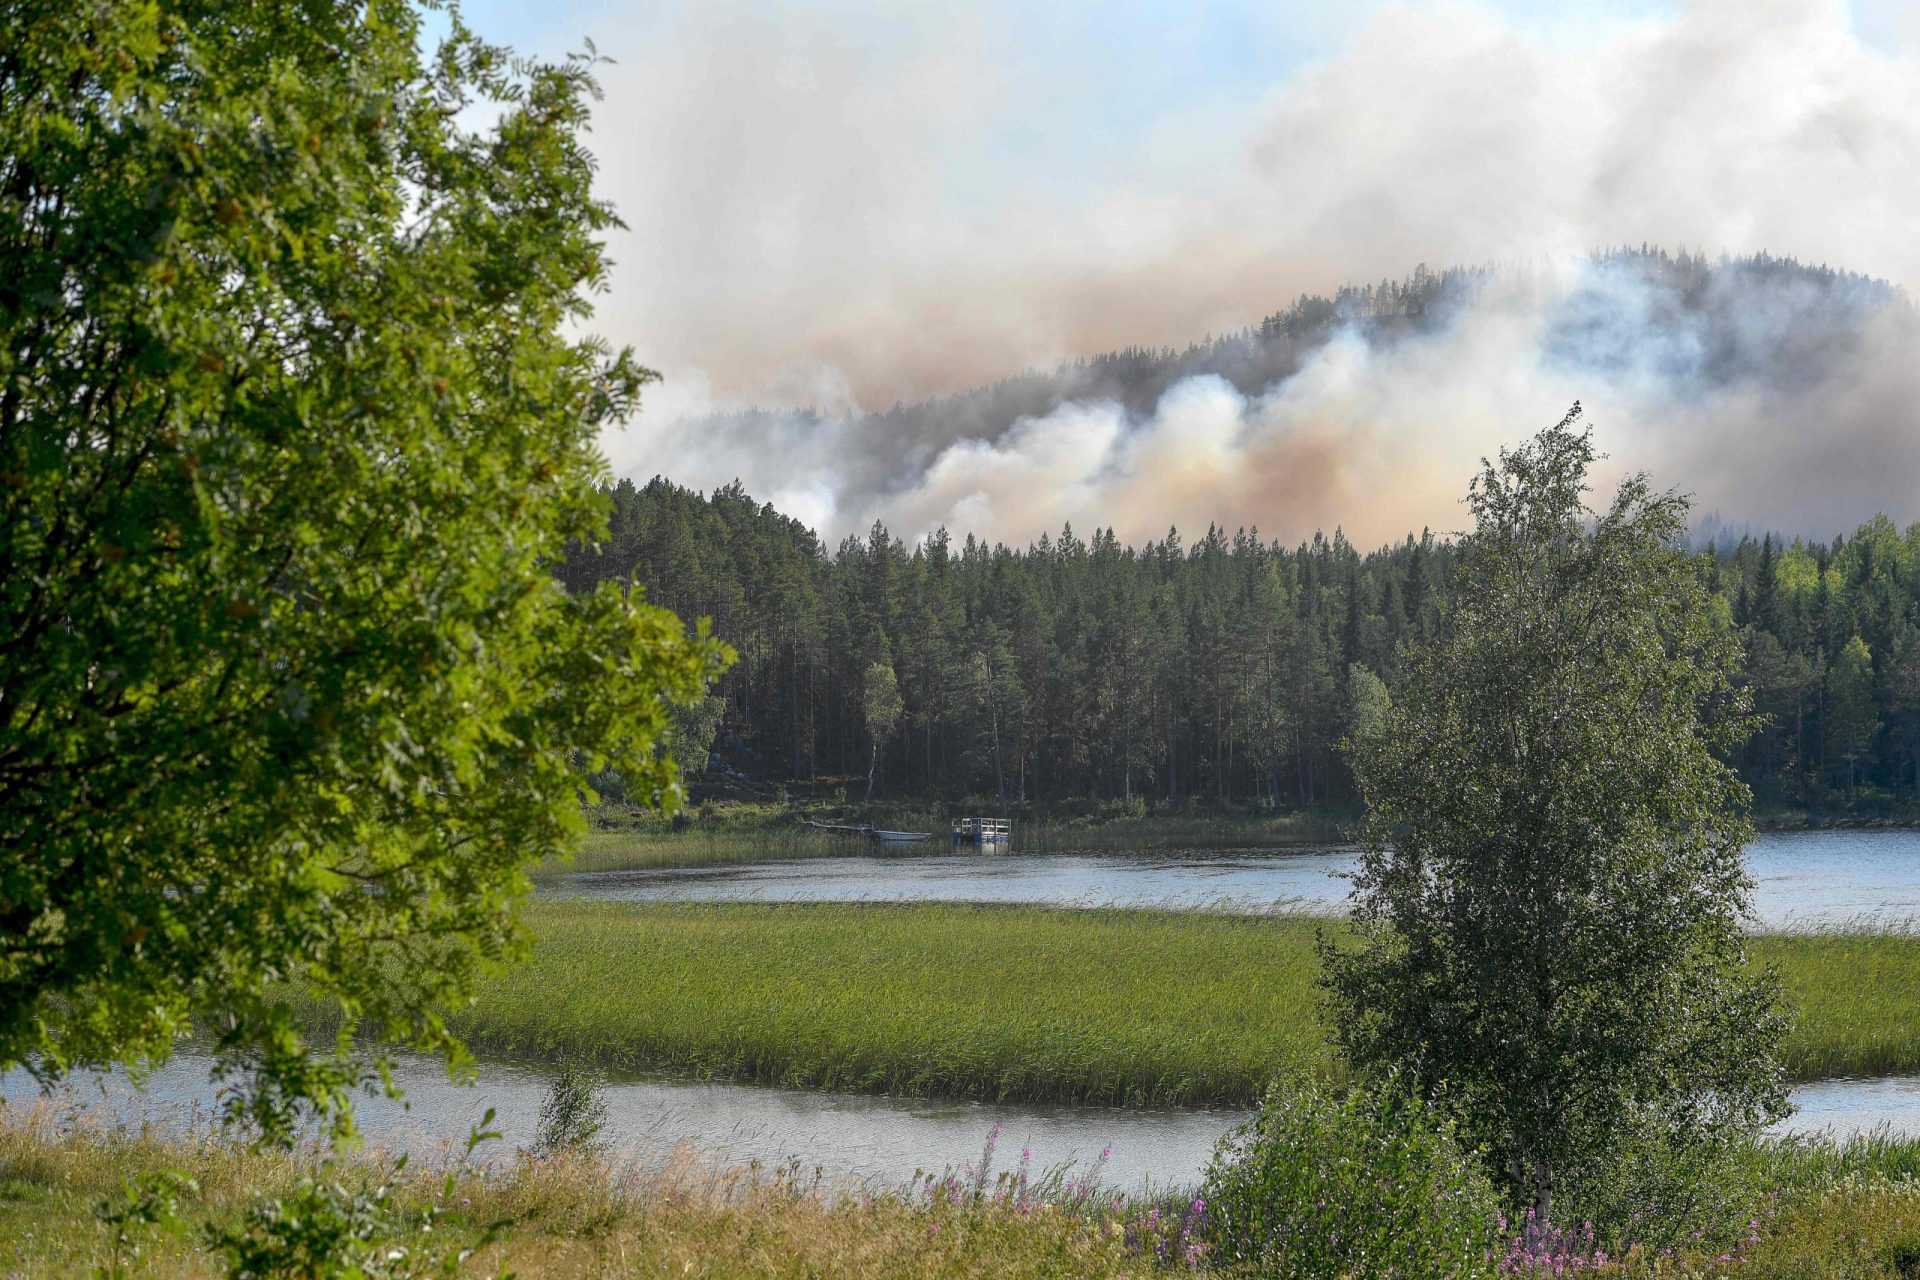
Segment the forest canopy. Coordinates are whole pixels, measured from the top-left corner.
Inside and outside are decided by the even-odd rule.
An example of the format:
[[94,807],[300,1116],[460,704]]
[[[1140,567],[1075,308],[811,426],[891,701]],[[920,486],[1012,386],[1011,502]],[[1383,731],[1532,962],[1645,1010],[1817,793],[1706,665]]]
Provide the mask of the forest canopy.
[[[1289,547],[1246,528],[1123,546],[1110,530],[1064,530],[1020,548],[954,540],[942,531],[913,546],[881,526],[829,549],[802,523],[754,500],[736,484],[704,495],[658,479],[612,488],[612,534],[604,544],[574,544],[559,572],[572,590],[636,574],[654,599],[687,617],[706,616],[742,658],[715,690],[726,702],[720,737],[744,771],[766,779],[864,776],[874,743],[861,714],[866,675],[876,661],[890,661],[905,710],[880,747],[877,794],[938,802],[994,793],[996,727],[1010,801],[1037,804],[1135,797],[1297,805],[1352,802],[1355,793],[1340,749],[1372,695],[1371,677],[1397,683],[1402,641],[1431,639],[1443,625],[1454,576],[1452,543],[1426,532],[1365,552],[1337,531]],[[1920,800],[1920,529],[1877,516],[1834,541],[1724,535],[1696,551],[1708,559],[1712,608],[1745,648],[1744,674],[1765,723],[1733,760],[1764,810]]]

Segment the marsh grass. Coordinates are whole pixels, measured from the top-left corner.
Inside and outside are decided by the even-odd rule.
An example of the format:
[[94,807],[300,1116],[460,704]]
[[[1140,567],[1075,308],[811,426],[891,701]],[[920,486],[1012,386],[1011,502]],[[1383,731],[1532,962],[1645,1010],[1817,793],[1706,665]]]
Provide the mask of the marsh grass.
[[[643,904],[540,901],[525,908],[536,941],[531,960],[484,985],[475,1004],[450,1015],[454,1027],[476,1050],[548,1061],[590,1061],[605,1067],[804,1087],[910,1095],[1135,1105],[1252,1105],[1271,1081],[1315,1077],[1335,1070],[1319,1023],[1314,934],[1340,924],[1323,917],[1238,915],[1225,912],[978,906],[959,904]],[[1755,958],[1776,967],[1798,1016],[1784,1063],[1793,1080],[1920,1072],[1920,937],[1842,931],[1754,938]]]
[[1874,932],[1865,925],[1805,934],[1767,934],[1752,940],[1756,957],[1773,964],[1782,977],[1788,1001],[1798,1015],[1786,1051],[1787,1070],[1797,1080],[1852,1076],[1875,1076],[1920,1072],[1920,936],[1910,932]]
[[1332,1061],[1317,1027],[1312,920],[1173,912],[875,904],[614,904],[569,902],[531,903],[526,917],[537,940],[529,962],[490,982],[451,1022],[473,1047],[496,1053],[795,1086],[918,1095],[1127,1104],[1248,1103],[1258,1098],[1271,1077],[1322,1074]]
[[795,822],[763,828],[732,828],[692,825],[678,831],[670,827],[590,831],[571,860],[543,863],[533,871],[536,880],[549,880],[571,873],[642,870],[797,859],[867,851],[869,846],[861,842],[810,831]]

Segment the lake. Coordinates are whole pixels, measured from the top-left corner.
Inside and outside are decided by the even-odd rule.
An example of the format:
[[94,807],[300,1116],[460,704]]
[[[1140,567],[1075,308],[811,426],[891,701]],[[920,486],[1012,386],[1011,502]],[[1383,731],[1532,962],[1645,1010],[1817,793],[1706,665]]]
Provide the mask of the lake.
[[[1351,845],[1305,845],[1284,849],[1081,853],[955,852],[935,844],[926,852],[851,852],[845,856],[567,875],[541,889],[544,895],[631,901],[954,901],[1100,907],[1214,908],[1242,911],[1339,911],[1346,900],[1355,851]],[[1920,917],[1920,829],[1779,831],[1762,834],[1748,850],[1748,866],[1755,879],[1754,912],[1761,928],[1807,930],[1869,921],[1879,927],[1904,927]]]
[[[990,1131],[1001,1126],[995,1168],[1011,1167],[1027,1147],[1035,1170],[1069,1164],[1080,1174],[1102,1165],[1104,1184],[1127,1190],[1197,1184],[1218,1138],[1247,1114],[1241,1110],[1135,1109],[925,1100],[667,1080],[614,1078],[601,1089],[609,1111],[608,1136],[622,1157],[644,1164],[662,1164],[678,1150],[694,1151],[716,1166],[798,1164],[837,1185],[856,1180],[875,1187],[903,1187],[919,1169],[936,1173],[978,1159]],[[433,1059],[402,1054],[395,1075],[408,1097],[404,1105],[382,1097],[363,1098],[357,1112],[372,1144],[432,1157],[453,1149],[491,1106],[504,1141],[481,1148],[481,1157],[500,1158],[531,1142],[553,1068],[500,1061],[482,1062],[478,1084],[456,1087]],[[187,1125],[206,1118],[219,1104],[206,1053],[189,1047],[149,1080],[144,1093],[131,1087],[123,1074],[84,1077],[63,1089],[58,1104],[127,1122]],[[1920,1078],[1817,1081],[1794,1090],[1798,1112],[1780,1132],[1850,1135],[1884,1126],[1894,1133],[1920,1136]],[[0,1095],[9,1107],[31,1105],[39,1095],[33,1080],[19,1070],[0,1075]]]

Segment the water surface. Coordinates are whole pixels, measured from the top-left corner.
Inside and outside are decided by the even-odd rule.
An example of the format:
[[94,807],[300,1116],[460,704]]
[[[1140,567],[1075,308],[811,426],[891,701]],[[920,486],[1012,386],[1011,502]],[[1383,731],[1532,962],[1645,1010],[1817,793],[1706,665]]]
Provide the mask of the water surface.
[[[835,1185],[856,1181],[877,1187],[904,1187],[918,1171],[939,1172],[977,1160],[994,1126],[1000,1126],[995,1168],[1011,1167],[1026,1147],[1035,1170],[1070,1165],[1078,1177],[1097,1169],[1104,1184],[1121,1189],[1191,1186],[1199,1181],[1218,1138],[1247,1115],[1244,1111],[1171,1108],[1134,1109],[925,1100],[654,1079],[613,1079],[603,1086],[609,1138],[621,1158],[645,1165],[664,1164],[678,1152],[694,1152],[711,1167],[794,1165]],[[493,1061],[481,1063],[478,1083],[456,1087],[435,1060],[407,1054],[399,1059],[395,1078],[408,1095],[404,1105],[376,1095],[362,1100],[357,1110],[363,1130],[374,1145],[435,1157],[456,1149],[491,1106],[504,1141],[483,1147],[480,1156],[505,1157],[533,1140],[540,1103],[553,1079],[550,1067]],[[211,1116],[220,1100],[204,1052],[187,1049],[136,1091],[122,1075],[84,1077],[61,1090],[56,1105],[96,1111],[130,1124],[186,1125]],[[1792,1097],[1799,1110],[1779,1132],[1850,1135],[1881,1128],[1902,1136],[1920,1136],[1920,1076],[1888,1079],[1823,1081],[1800,1087]],[[0,1074],[0,1097],[9,1107],[31,1105],[40,1094],[23,1071]]]
[[[1093,851],[1080,853],[954,852],[938,845],[930,852],[874,853],[864,849],[839,856],[696,867],[583,873],[563,877],[542,890],[545,895],[632,901],[952,901],[1110,907],[1216,908],[1243,911],[1339,911],[1346,903],[1356,852],[1351,845],[1319,844],[1277,850]],[[1755,883],[1754,910],[1761,928],[1808,929],[1871,921],[1886,927],[1920,919],[1920,830],[1773,831],[1760,836],[1746,854]]]

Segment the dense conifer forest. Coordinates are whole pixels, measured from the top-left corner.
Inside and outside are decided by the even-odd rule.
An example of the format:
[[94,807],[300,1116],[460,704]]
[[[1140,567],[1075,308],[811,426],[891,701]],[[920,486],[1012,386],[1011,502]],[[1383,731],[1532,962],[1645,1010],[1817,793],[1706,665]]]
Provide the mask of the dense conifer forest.
[[[876,779],[878,795],[932,802],[982,796],[1041,806],[1076,800],[1217,800],[1239,804],[1338,805],[1355,799],[1339,744],[1397,680],[1399,646],[1442,627],[1451,573],[1449,543],[1428,533],[1364,551],[1337,532],[1294,546],[1219,528],[1123,547],[1110,530],[1063,530],[1021,549],[937,535],[911,546],[882,527],[828,548],[806,526],[730,485],[705,496],[659,479],[614,487],[610,540],[571,550],[559,572],[572,588],[631,574],[683,618],[708,617],[741,658],[718,687],[722,763],[763,780]],[[1876,516],[1851,536],[1827,542],[1715,533],[1702,548],[1728,623],[1741,631],[1756,703],[1768,720],[1737,761],[1764,809],[1886,808],[1920,803],[1920,531]],[[1816,379],[1858,338],[1861,318],[1891,308],[1910,321],[1913,309],[1899,289],[1870,277],[1765,255],[1720,259],[1644,246],[1595,253],[1580,285],[1555,303],[1547,348],[1590,368],[1663,362],[1663,374],[1698,389]],[[903,459],[963,436],[988,436],[1073,398],[1112,400],[1144,413],[1179,379],[1213,373],[1251,394],[1296,372],[1313,349],[1344,325],[1380,341],[1440,325],[1491,287],[1527,290],[1531,267],[1513,264],[1432,271],[1300,299],[1242,331],[1184,347],[1122,349],[874,415],[860,437]]]
[[[1291,547],[1221,528],[1127,547],[1103,530],[1084,537],[1069,528],[1019,549],[935,536],[912,547],[880,526],[829,551],[808,528],[731,486],[705,496],[659,479],[614,487],[612,537],[596,549],[575,547],[561,571],[571,587],[631,573],[683,617],[708,617],[741,658],[720,684],[722,759],[764,780],[865,777],[874,743],[868,724],[869,691],[890,671],[905,709],[879,743],[878,794],[933,802],[1004,794],[1009,804],[1134,798],[1309,805],[1353,799],[1339,744],[1397,680],[1399,646],[1444,626],[1452,550],[1430,533],[1364,552],[1336,533]],[[1764,808],[1908,806],[1920,798],[1920,531],[1878,516],[1834,542],[1724,537],[1700,550],[1728,625],[1740,629],[1756,703],[1768,720],[1737,761]]]

